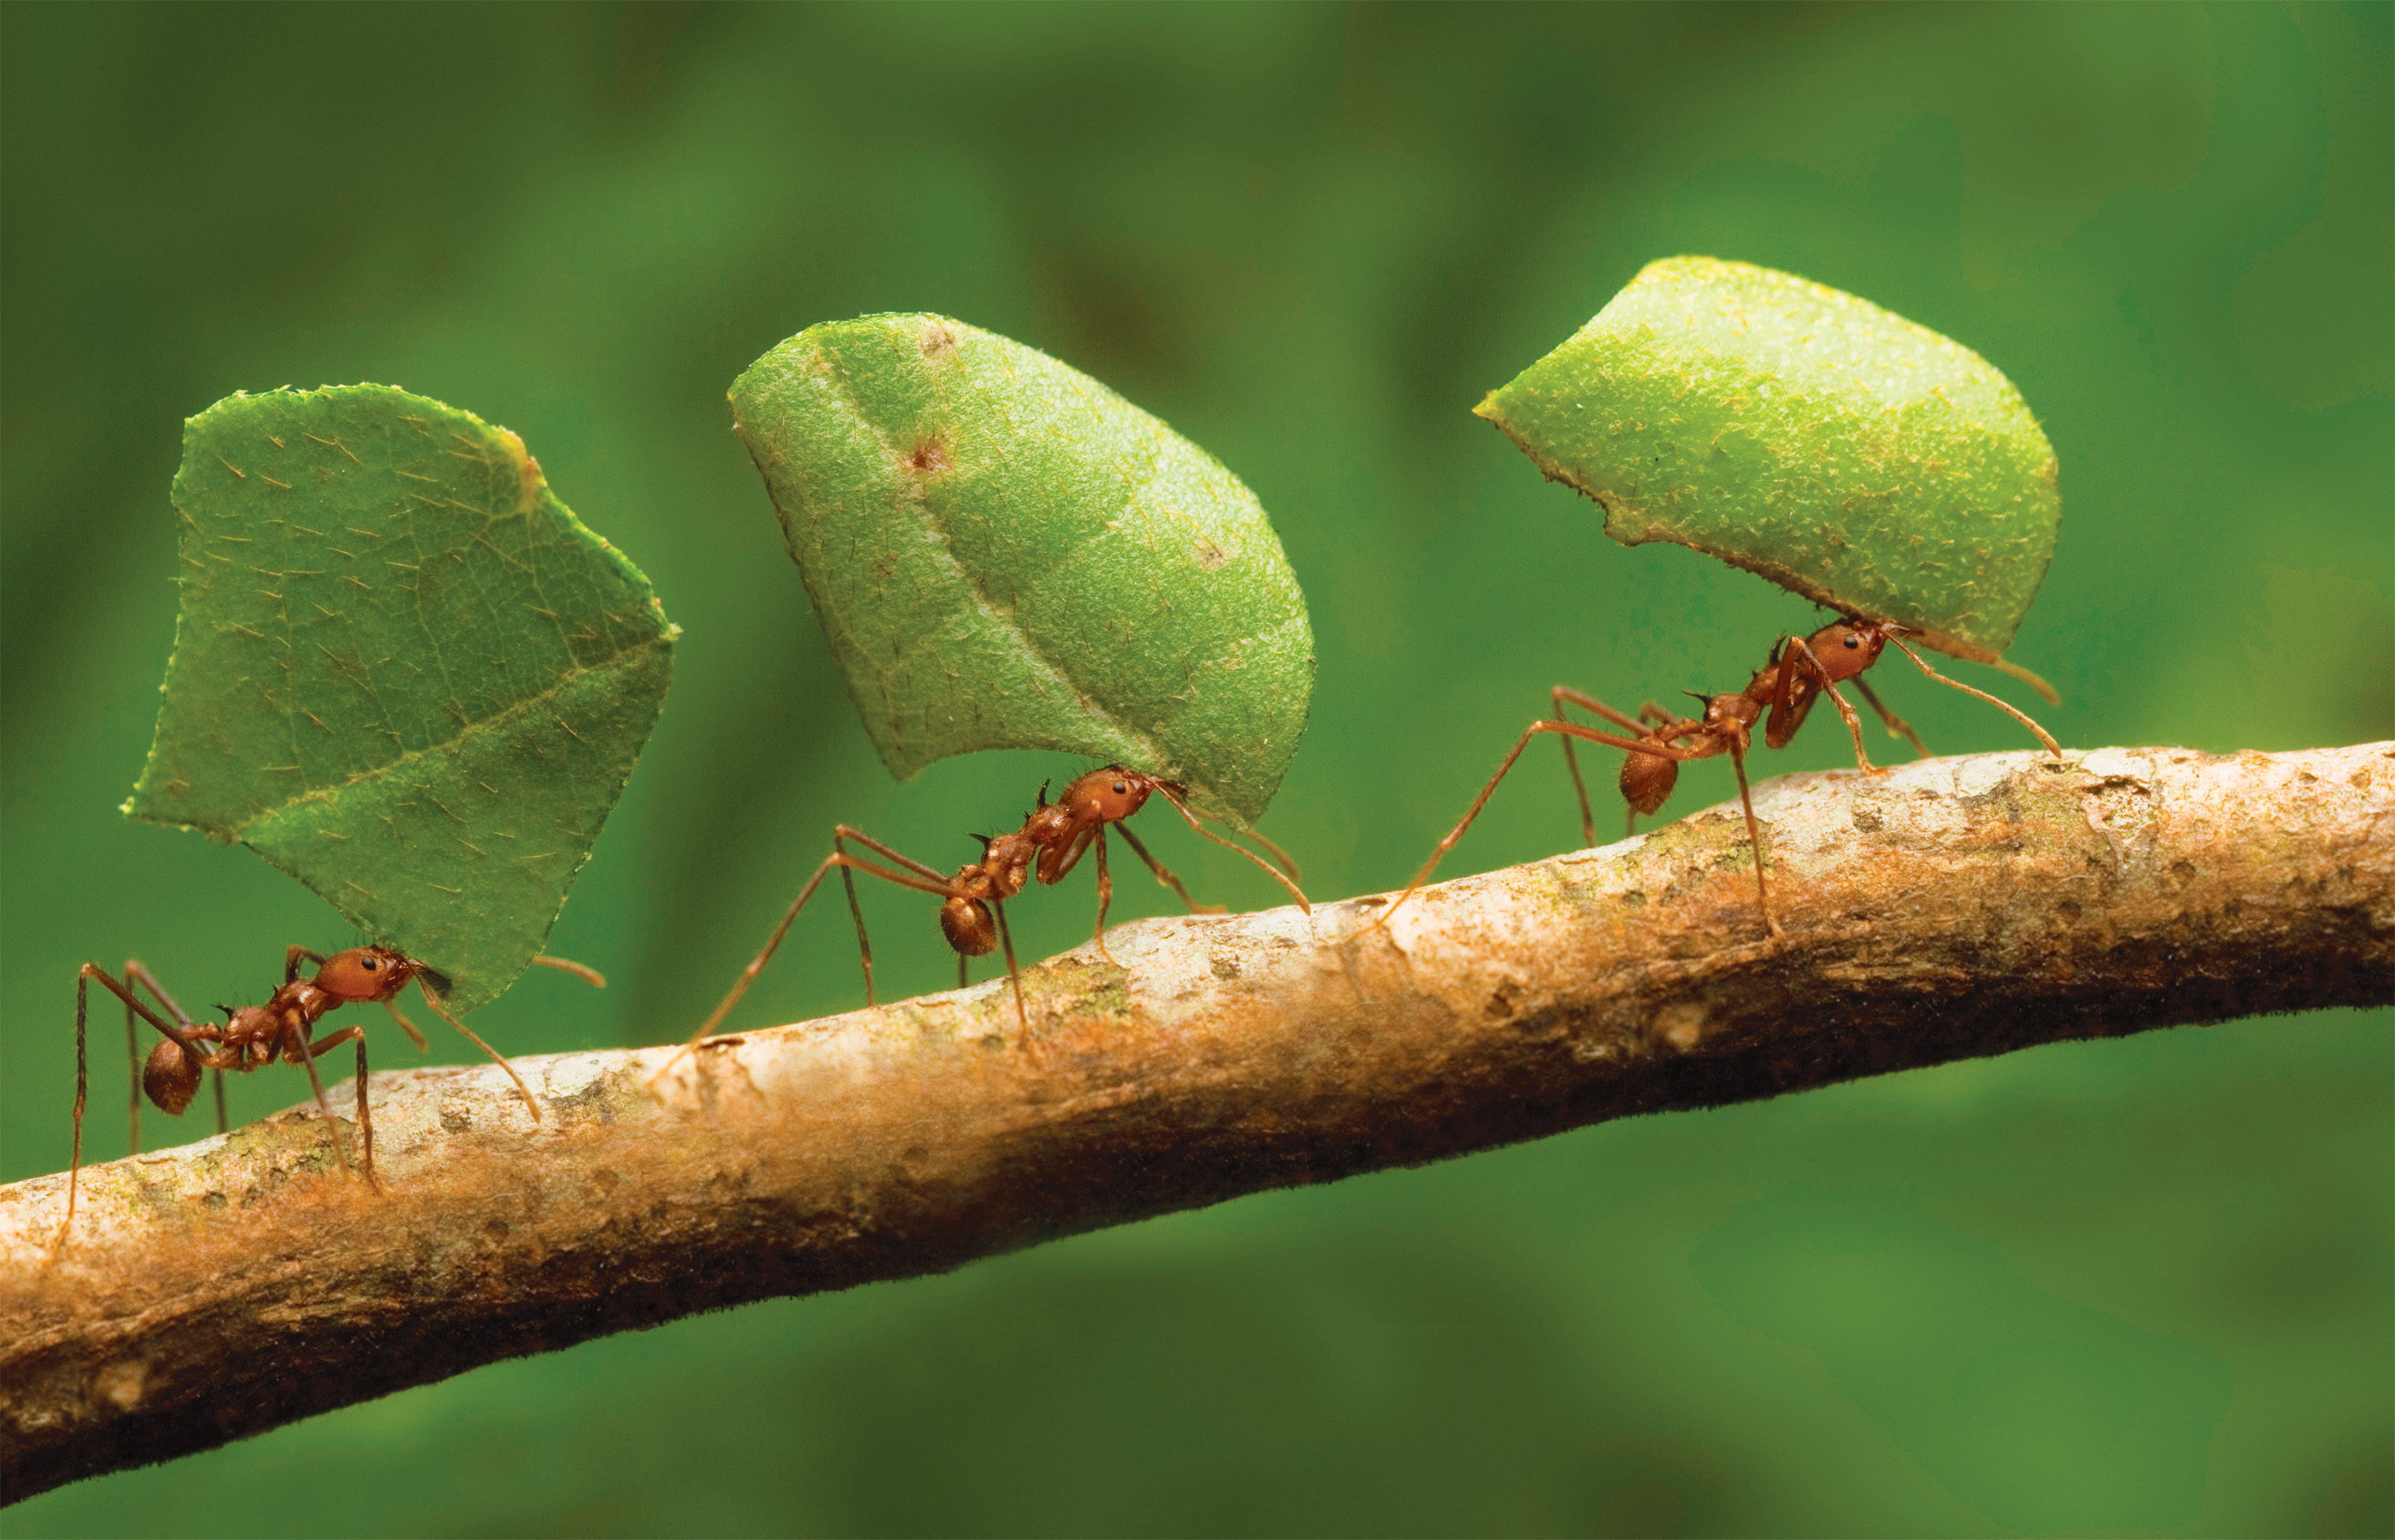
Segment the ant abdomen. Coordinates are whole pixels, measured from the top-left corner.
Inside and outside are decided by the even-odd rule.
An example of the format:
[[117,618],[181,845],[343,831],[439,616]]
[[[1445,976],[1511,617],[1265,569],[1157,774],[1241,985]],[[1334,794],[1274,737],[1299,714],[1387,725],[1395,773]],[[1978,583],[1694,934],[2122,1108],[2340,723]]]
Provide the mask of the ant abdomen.
[[202,1081],[203,1066],[197,1055],[182,1044],[167,1040],[160,1042],[147,1057],[142,1073],[143,1089],[152,1103],[170,1115],[179,1115],[189,1106]]
[[999,939],[990,909],[984,901],[959,896],[948,898],[942,907],[939,918],[944,934],[954,950],[964,956],[977,957],[986,955],[997,948]]
[[1651,815],[1662,806],[1675,788],[1678,762],[1671,758],[1632,750],[1627,754],[1619,779],[1619,789],[1625,802],[1640,815]]

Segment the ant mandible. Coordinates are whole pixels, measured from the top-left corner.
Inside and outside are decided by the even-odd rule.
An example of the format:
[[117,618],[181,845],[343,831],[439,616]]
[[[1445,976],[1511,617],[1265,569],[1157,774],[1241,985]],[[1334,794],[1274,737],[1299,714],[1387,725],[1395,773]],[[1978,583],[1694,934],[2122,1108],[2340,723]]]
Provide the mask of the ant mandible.
[[[226,1131],[222,1071],[247,1072],[280,1059],[304,1067],[343,1173],[351,1169],[338,1126],[330,1110],[314,1060],[347,1041],[355,1042],[358,1121],[364,1177],[376,1189],[367,1095],[368,1067],[364,1026],[353,1023],[311,1043],[309,1035],[323,1016],[347,1003],[381,1003],[420,1051],[430,1048],[426,1039],[397,1007],[396,997],[413,981],[429,1006],[501,1066],[538,1122],[539,1106],[511,1065],[445,1007],[438,993],[448,981],[427,963],[378,944],[334,953],[331,957],[296,944],[286,950],[284,981],[262,1006],[228,1007],[222,1025],[197,1022],[188,1015],[141,962],[127,961],[123,983],[95,963],[86,962],[78,973],[75,1020],[77,1065],[69,1202],[61,1242],[72,1224],[78,1194],[82,1128],[86,1101],[86,1009],[88,982],[95,979],[126,1004],[127,1046],[137,1085],[129,1100],[132,1153],[139,1151],[139,1106],[142,1093],[168,1115],[180,1115],[196,1093],[203,1069],[215,1069],[218,1133]],[[544,956],[533,960],[604,988],[604,977],[583,964]],[[138,1048],[136,1016],[165,1036],[144,1060]],[[163,1019],[136,994],[136,986],[145,988],[174,1020]],[[302,961],[320,964],[312,979],[298,976]]]
[[[1679,763],[1728,754],[1732,760],[1755,864],[1759,906],[1770,936],[1784,935],[1770,908],[1760,839],[1744,765],[1753,725],[1765,717],[1765,744],[1778,750],[1793,739],[1819,695],[1828,694],[1851,732],[1859,767],[1866,774],[1885,774],[1867,759],[1859,717],[1836,687],[1851,680],[1888,727],[1925,755],[1929,751],[1912,728],[1886,708],[1860,677],[1892,644],[1931,679],[1996,705],[2027,726],[2058,761],[2062,750],[2037,723],[2004,700],[1938,673],[1900,639],[1920,631],[1896,623],[1846,616],[1822,627],[1807,638],[1785,637],[1742,691],[1704,697],[1702,716],[1679,719],[1650,702],[1634,719],[1580,691],[1557,685],[1551,695],[1557,719],[1536,721],[1526,730],[1458,825],[1442,840],[1403,895],[1374,923],[1381,925],[1426,882],[1444,855],[1458,843],[1533,736],[1551,733],[1561,737],[1580,802],[1583,837],[1594,844],[1594,820],[1570,739],[1580,738],[1629,750],[1618,781],[1634,828],[1637,815],[1656,813],[1674,790]],[[1580,706],[1639,736],[1630,738],[1562,719],[1567,703]],[[2024,670],[2019,671],[2051,699],[2053,691]]]
[[[1027,1007],[1003,909],[1003,901],[1021,893],[1033,877],[1045,885],[1059,883],[1094,846],[1098,903],[1094,938],[1101,955],[1114,964],[1104,939],[1105,920],[1113,892],[1106,858],[1106,831],[1109,825],[1192,912],[1221,912],[1220,907],[1199,905],[1123,823],[1159,794],[1201,835],[1250,859],[1275,878],[1310,914],[1294,863],[1270,841],[1250,830],[1277,865],[1206,829],[1187,804],[1184,785],[1110,764],[1075,778],[1053,803],[1043,781],[1036,807],[1019,830],[994,837],[975,835],[985,847],[982,860],[961,866],[951,878],[848,825],[836,825],[832,851],[812,874],[755,959],[745,968],[721,1002],[684,1046],[684,1053],[716,1030],[774,954],[798,915],[829,870],[839,868],[857,933],[867,1002],[873,1003],[872,957],[851,872],[859,871],[944,898],[939,923],[958,958],[959,989],[967,983],[967,960],[1003,947],[1023,1028],[1028,1032]],[[843,843],[853,840],[905,870],[893,870],[848,853]]]

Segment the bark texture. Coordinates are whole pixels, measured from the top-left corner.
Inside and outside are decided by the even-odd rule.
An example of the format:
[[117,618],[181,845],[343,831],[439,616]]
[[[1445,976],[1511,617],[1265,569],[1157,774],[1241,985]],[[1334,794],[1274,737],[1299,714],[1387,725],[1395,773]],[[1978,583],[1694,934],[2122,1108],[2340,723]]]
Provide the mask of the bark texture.
[[1377,928],[1387,896],[1237,916],[1146,920],[1110,933],[1115,967],[1087,946],[1027,970],[1028,1035],[1003,982],[711,1042],[649,1085],[669,1049],[517,1059],[544,1109],[537,1124],[492,1067],[377,1075],[372,1093],[383,1194],[339,1175],[312,1103],[213,1139],[86,1169],[76,1223],[61,1243],[65,1175],[0,1188],[0,1463],[9,1501],[88,1475],[188,1453],[484,1363],[719,1306],[930,1272],[1041,1241],[1261,1189],[1449,1157],[1633,1113],[1714,1106],[2049,1041],[2395,998],[2395,744],[2274,754],[2104,749],[2053,764],[2030,752],[1923,761],[1876,777],[1847,772],[1787,777],[1756,788],[1785,941],[1764,939],[1742,820],[1732,803],[1628,842],[1428,888]]

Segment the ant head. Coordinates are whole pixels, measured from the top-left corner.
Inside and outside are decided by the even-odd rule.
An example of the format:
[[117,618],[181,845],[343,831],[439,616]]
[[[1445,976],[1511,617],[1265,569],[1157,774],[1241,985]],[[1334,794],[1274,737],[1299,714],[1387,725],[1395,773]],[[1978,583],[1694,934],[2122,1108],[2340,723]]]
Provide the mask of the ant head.
[[993,915],[987,904],[979,899],[958,896],[946,900],[941,909],[940,922],[944,934],[954,950],[964,956],[983,956],[996,949],[998,938]]
[[390,948],[377,945],[347,949],[327,959],[315,976],[316,987],[346,1002],[385,1002],[392,999],[420,973],[445,990],[447,980],[430,969]]
[[1895,628],[1886,623],[1859,618],[1850,617],[1827,629],[1829,644],[1859,656],[1866,664],[1876,659],[1885,647],[1887,637]]
[[1068,785],[1059,802],[1078,820],[1097,824],[1118,822],[1138,812],[1153,790],[1166,784],[1144,774],[1111,765],[1083,775]]
[[1821,627],[1806,639],[1806,645],[1838,680],[1846,678],[1875,659],[1884,645],[1886,628],[1883,623],[1854,616],[1843,616]]

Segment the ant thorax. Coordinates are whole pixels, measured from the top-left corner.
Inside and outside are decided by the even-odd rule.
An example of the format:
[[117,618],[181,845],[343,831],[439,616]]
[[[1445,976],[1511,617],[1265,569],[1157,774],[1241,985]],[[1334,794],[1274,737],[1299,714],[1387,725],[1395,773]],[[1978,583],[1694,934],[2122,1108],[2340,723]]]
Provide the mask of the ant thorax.
[[[1758,695],[1752,684],[1747,692],[1720,694],[1707,698],[1702,724],[1707,733],[1721,734],[1735,730],[1743,734],[1761,714],[1767,695]],[[1757,674],[1758,684],[1764,676]]]
[[986,884],[988,895],[1003,900],[1017,896],[1029,882],[1032,867],[1048,840],[1042,838],[1044,818],[1062,810],[1052,805],[1033,815],[1022,830],[998,836],[988,841],[982,862],[961,869],[957,876],[960,884],[973,885],[976,877]]

